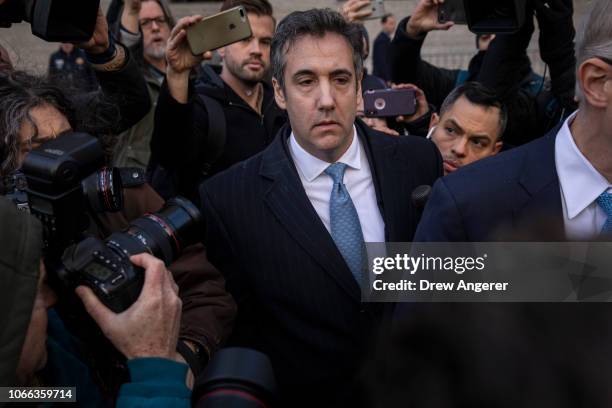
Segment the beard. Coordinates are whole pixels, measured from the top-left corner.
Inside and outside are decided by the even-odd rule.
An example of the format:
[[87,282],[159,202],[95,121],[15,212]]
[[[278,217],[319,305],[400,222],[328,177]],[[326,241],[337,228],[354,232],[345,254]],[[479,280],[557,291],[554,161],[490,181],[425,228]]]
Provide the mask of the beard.
[[[249,58],[240,62],[234,60],[226,57],[224,63],[228,70],[236,77],[245,83],[254,84],[262,81],[265,77],[269,67],[259,58]],[[253,71],[247,67],[251,62],[257,62],[261,64],[262,68],[257,71]]]
[[161,43],[157,44],[156,43],[152,43],[144,48],[144,55],[148,57],[149,58],[156,60],[163,59],[165,58],[166,44],[165,43]]

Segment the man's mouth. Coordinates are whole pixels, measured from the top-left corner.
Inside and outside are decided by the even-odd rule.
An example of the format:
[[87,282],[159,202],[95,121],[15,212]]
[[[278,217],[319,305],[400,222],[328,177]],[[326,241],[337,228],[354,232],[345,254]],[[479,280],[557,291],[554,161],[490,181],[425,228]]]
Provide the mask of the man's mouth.
[[457,162],[452,160],[445,159],[443,162],[444,171],[448,174],[449,173],[451,173],[457,170],[460,166],[461,165]]
[[249,60],[251,61],[247,61],[247,62],[245,65],[252,69],[259,69],[263,68],[263,64],[261,61],[257,60]]
[[316,123],[314,127],[326,127],[339,126],[339,123],[335,121],[327,120],[329,121],[323,121]]

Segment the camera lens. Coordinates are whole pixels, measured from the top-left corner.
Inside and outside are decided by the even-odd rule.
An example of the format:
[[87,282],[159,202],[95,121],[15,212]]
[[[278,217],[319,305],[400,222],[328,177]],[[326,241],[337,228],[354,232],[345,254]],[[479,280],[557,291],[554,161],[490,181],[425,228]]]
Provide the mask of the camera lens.
[[82,187],[90,207],[95,213],[112,212],[120,211],[123,207],[123,187],[119,170],[115,168],[107,168],[105,167],[83,180]]
[[151,253],[168,264],[175,260],[185,247],[199,242],[203,227],[202,218],[198,209],[189,201],[180,197],[176,197],[167,201],[166,205],[158,213],[148,214],[132,222],[125,234],[136,239],[131,241],[145,247],[136,252],[128,245],[122,245],[129,253],[136,253],[145,251]]

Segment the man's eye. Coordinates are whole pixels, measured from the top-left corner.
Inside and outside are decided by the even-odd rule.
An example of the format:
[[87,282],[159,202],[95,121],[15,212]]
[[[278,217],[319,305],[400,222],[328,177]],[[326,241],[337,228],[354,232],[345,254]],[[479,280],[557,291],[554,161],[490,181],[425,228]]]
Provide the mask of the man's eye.
[[299,81],[299,85],[304,86],[309,86],[313,84],[315,82],[311,79],[306,79]]
[[476,145],[478,147],[484,147],[484,145],[485,145],[483,141],[479,139],[472,139],[472,144]]
[[349,78],[344,77],[340,77],[335,79],[338,84],[344,85],[348,83],[349,82]]
[[455,132],[455,129],[451,127],[446,127],[445,129],[447,133],[452,134],[456,133]]

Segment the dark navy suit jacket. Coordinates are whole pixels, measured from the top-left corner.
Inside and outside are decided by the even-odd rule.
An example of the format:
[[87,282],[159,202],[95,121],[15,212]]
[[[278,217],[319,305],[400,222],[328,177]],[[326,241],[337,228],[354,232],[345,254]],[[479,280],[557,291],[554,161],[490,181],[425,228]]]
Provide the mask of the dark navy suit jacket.
[[[227,288],[238,304],[237,320],[230,344],[250,347],[263,351],[271,358],[285,406],[344,406],[348,404],[347,395],[357,398],[350,389],[364,355],[376,347],[373,338],[383,313],[382,304],[361,304],[359,287],[307,196],[288,150],[287,140],[291,130],[287,125],[269,147],[259,154],[210,179],[201,188],[202,206],[207,226],[206,237],[207,253],[210,260],[226,277]],[[388,241],[410,241],[416,229],[418,213],[411,203],[411,193],[418,185],[431,184],[442,174],[441,158],[433,143],[418,137],[392,137],[371,130],[358,120],[356,125],[371,168],[380,212],[385,222],[385,235]]]
[[525,145],[474,163],[438,180],[435,184],[417,231],[414,242],[454,242],[513,241],[562,240],[563,219],[560,188],[555,165],[555,139],[559,126],[545,136]]

